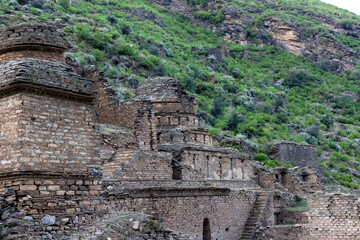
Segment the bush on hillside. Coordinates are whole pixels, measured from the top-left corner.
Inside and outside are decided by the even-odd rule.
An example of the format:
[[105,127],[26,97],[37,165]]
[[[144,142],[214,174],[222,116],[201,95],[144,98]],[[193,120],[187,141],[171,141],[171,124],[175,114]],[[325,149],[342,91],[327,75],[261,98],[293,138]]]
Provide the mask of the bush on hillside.
[[304,84],[309,81],[311,81],[311,79],[309,75],[305,69],[298,68],[294,68],[289,71],[288,70],[287,76],[285,80],[285,84],[287,84],[290,88],[298,86],[302,86]]

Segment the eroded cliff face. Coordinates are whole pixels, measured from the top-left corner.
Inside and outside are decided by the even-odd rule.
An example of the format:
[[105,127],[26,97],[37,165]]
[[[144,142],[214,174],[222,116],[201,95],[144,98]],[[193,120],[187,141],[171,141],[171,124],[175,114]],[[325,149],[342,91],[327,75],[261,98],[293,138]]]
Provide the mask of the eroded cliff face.
[[[167,9],[181,14],[190,19],[197,25],[213,31],[220,31],[222,38],[226,41],[244,45],[252,43],[255,38],[257,44],[265,44],[275,46],[297,55],[301,55],[306,57],[313,62],[323,59],[328,59],[330,64],[330,70],[340,72],[353,69],[358,63],[359,51],[336,41],[335,36],[340,35],[350,37],[354,39],[359,39],[360,29],[360,25],[355,25],[348,29],[344,29],[339,20],[328,16],[296,9],[287,8],[281,5],[274,4],[273,2],[266,0],[257,2],[267,4],[269,8],[278,10],[291,11],[298,15],[304,16],[308,19],[314,20],[329,30],[328,34],[322,31],[316,32],[312,31],[311,27],[306,29],[293,19],[284,19],[284,17],[276,15],[266,17],[257,22],[256,15],[261,16],[263,12],[248,7],[242,8],[232,5],[226,1],[213,0],[208,2],[207,6],[203,7],[189,5],[186,0],[148,0],[158,7]],[[212,24],[205,20],[194,17],[194,11],[210,11],[222,8],[224,16],[224,21],[219,24]],[[304,34],[305,30],[311,33]]]

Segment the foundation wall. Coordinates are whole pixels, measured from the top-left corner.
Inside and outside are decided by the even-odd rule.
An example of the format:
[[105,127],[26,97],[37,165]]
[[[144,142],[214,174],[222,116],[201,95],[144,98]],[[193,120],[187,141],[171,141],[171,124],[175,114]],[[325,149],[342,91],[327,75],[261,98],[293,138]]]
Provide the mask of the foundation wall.
[[[203,240],[203,223],[205,218],[209,219],[212,239],[217,240],[227,239],[228,240],[238,240],[241,236],[246,222],[256,198],[256,193],[242,191],[226,193],[219,193],[209,190],[207,191],[198,189],[191,192],[184,190],[179,193],[169,191],[159,192],[152,190],[153,196],[148,195],[146,198],[140,195],[135,197],[130,197],[126,199],[121,199],[121,197],[115,195],[109,196],[109,200],[112,206],[123,211],[136,211],[154,215],[163,218],[165,227],[172,229],[174,232],[189,236],[193,240]],[[142,194],[147,193],[143,189]]]
[[[0,195],[8,196],[9,189],[15,193],[5,198],[6,204],[18,212],[22,213],[18,221],[10,223],[11,226],[19,225],[12,230],[7,229],[7,237],[15,236],[14,240],[19,238],[22,234],[27,239],[31,236],[36,239],[54,237],[59,237],[75,231],[82,225],[88,224],[97,217],[97,213],[104,211],[108,208],[100,195],[101,186],[98,178],[89,176],[69,176],[51,175],[27,174],[25,173],[20,176],[10,176],[6,177],[2,176],[0,180]],[[9,216],[2,216],[3,219]]]

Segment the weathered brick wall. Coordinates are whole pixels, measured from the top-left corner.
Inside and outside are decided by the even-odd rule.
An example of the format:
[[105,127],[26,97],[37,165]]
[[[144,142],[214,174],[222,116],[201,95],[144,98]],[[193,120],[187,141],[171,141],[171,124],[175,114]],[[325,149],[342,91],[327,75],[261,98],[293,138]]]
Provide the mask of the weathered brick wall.
[[360,211],[360,205],[355,196],[337,193],[327,194],[317,193],[308,196],[309,211],[305,213],[308,217],[309,222],[307,225],[311,239],[317,239],[321,240],[330,239],[349,239],[347,240],[359,239],[360,233],[360,221],[359,217]]
[[22,94],[18,94],[4,98],[0,98],[0,115],[1,113],[0,122],[0,169],[2,170],[6,169],[11,170],[15,170],[18,168],[19,154],[21,147],[21,134],[19,130],[20,128],[20,122],[22,110]]
[[[253,169],[250,160],[245,157],[238,154],[229,152],[230,153],[208,149],[185,149],[182,154],[180,161],[183,168],[182,175],[182,179],[199,179],[203,178],[222,179],[226,180],[237,179],[251,179],[253,176]],[[186,168],[184,167],[190,167],[190,169]]]
[[215,185],[217,187],[229,188],[248,189],[255,189],[257,186],[254,180],[216,180],[212,179],[194,180],[185,180],[153,179],[122,179],[103,179],[102,182],[105,185],[111,185],[116,188],[120,188],[126,186],[126,188],[138,188],[139,186],[144,187],[166,187],[164,188],[173,187],[177,187],[181,188],[190,187],[207,187]]
[[157,143],[160,144],[180,144],[178,143],[187,144],[201,145],[208,146],[212,146],[212,138],[210,134],[207,130],[202,129],[194,130],[183,130],[180,128],[172,128],[170,129],[163,130],[158,131],[157,136]]
[[188,115],[188,116],[180,114],[175,114],[169,115],[162,113],[164,114],[158,115],[156,117],[157,123],[156,121],[157,126],[169,126],[174,127],[172,126],[177,126],[181,125],[182,126],[193,127],[197,127],[199,126],[198,119],[196,116]]
[[17,59],[6,61],[0,63],[0,89],[15,83],[20,84],[24,84],[41,85],[42,87],[53,88],[53,91],[65,90],[69,94],[80,94],[85,97],[94,93],[94,91],[91,87],[92,80],[84,78],[73,72],[70,67],[62,63],[36,59]]
[[134,127],[136,136],[139,143],[139,148],[142,150],[147,150],[152,151],[157,150],[156,127],[153,109],[153,107],[150,103],[146,102],[144,102],[141,108],[137,110],[137,115],[135,121]]
[[132,101],[120,101],[120,99],[116,97],[116,94],[113,89],[104,82],[105,80],[102,75],[94,75],[88,76],[96,81],[91,85],[97,92],[93,101],[94,107],[97,113],[97,121],[102,124],[106,124],[117,125],[128,127],[134,129],[137,116],[138,116],[138,110],[143,106],[142,102]]
[[74,171],[88,171],[90,167],[94,167],[100,164],[99,154],[100,136],[95,118],[95,113],[91,106],[85,103],[71,101],[55,98],[24,93],[22,96],[22,115],[19,128],[22,136],[21,142],[22,146],[21,151],[16,163],[19,169],[24,170],[65,171],[69,172]]
[[273,153],[273,157],[278,160],[287,163],[289,163],[294,166],[305,167],[309,166],[314,168],[318,171],[318,175],[322,173],[321,167],[318,160],[318,155],[316,146],[305,145],[301,145],[296,143],[280,142],[282,143],[275,144],[272,149]]
[[142,82],[136,92],[136,98],[140,100],[150,100],[154,105],[155,115],[167,113],[167,114],[180,113],[188,115],[196,116],[197,112],[197,100],[194,96],[187,94],[180,82],[173,78],[165,77],[156,77],[158,78],[153,78],[146,81]]
[[259,185],[263,188],[276,189],[282,190],[287,189],[288,192],[299,195],[304,196],[323,189],[320,179],[317,175],[316,170],[310,167],[303,168],[295,167],[291,169],[284,167],[278,167],[270,170],[263,168],[258,167],[256,170]]
[[259,240],[267,240],[271,239],[280,240],[308,240],[313,239],[308,236],[308,232],[304,231],[304,229],[302,225],[298,224],[298,225],[271,226],[260,228],[255,234],[254,239]]
[[82,224],[89,224],[93,218],[97,218],[95,214],[108,209],[100,195],[101,186],[99,180],[96,176],[84,175],[65,175],[43,174],[32,174],[22,173],[0,179],[0,194],[5,194],[10,189],[14,191],[13,198],[6,201],[19,212],[25,213],[21,217],[15,232],[11,231],[6,232],[9,238],[12,234],[17,240],[16,236],[24,235],[28,236],[49,238],[49,234],[53,237],[59,237],[71,232],[76,231]]
[[[109,194],[108,198],[112,207],[126,211],[136,211],[154,215],[164,219],[164,226],[173,230],[177,233],[180,232],[184,235],[188,235],[194,240],[203,240],[203,223],[205,218],[209,219],[212,239],[217,239],[238,240],[241,236],[245,223],[248,218],[256,197],[256,193],[249,191],[230,191],[220,189],[216,190],[196,188],[184,189],[158,189],[150,188],[135,192],[119,192],[119,194],[115,191]],[[122,197],[125,193],[127,198]]]
[[30,57],[34,59],[41,59],[51,61],[65,62],[65,58],[62,54],[62,52],[55,51],[49,51],[29,50],[22,50],[20,51],[16,51],[8,52],[1,54],[0,55],[0,62],[14,59],[23,58],[28,58]]
[[162,153],[151,151],[145,151],[139,150],[137,151],[120,151],[116,153],[112,160],[108,163],[102,166],[103,168],[104,178],[117,179],[144,180],[162,180],[167,179],[171,181],[172,177],[171,154],[167,153]]
[[11,26],[13,27],[0,28],[0,53],[5,51],[9,51],[9,49],[13,49],[20,48],[24,46],[28,46],[41,45],[46,48],[50,48],[61,49],[64,51],[70,49],[71,45],[66,40],[63,32],[59,32],[59,28],[55,26],[46,25],[42,24],[22,24],[24,25]]

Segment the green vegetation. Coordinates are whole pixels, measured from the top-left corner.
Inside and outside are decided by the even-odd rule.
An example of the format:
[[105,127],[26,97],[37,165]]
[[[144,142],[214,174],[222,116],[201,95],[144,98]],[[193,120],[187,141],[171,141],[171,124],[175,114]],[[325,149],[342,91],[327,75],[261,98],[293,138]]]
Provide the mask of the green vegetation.
[[[133,89],[122,84],[118,79],[130,79],[134,81],[141,81],[150,76],[171,76],[181,81],[187,91],[198,97],[198,112],[204,126],[208,128],[214,138],[222,131],[244,141],[255,154],[255,158],[269,168],[285,165],[267,158],[266,154],[269,143],[280,140],[317,145],[319,154],[326,156],[321,163],[328,183],[337,183],[352,189],[358,188],[360,181],[355,177],[349,177],[349,169],[360,170],[360,149],[357,139],[360,139],[360,103],[356,101],[359,93],[360,67],[339,74],[330,71],[328,59],[311,60],[302,56],[297,56],[271,45],[259,44],[261,39],[271,42],[271,37],[263,30],[264,20],[274,17],[284,21],[292,19],[301,39],[312,38],[322,39],[325,45],[328,36],[333,36],[335,42],[356,51],[360,49],[360,41],[353,37],[331,32],[329,28],[311,16],[311,14],[323,14],[333,18],[345,29],[351,29],[359,23],[359,17],[316,0],[272,0],[267,3],[245,0],[229,0],[226,4],[236,7],[252,18],[251,24],[243,27],[247,34],[248,46],[224,42],[217,31],[213,32],[194,25],[189,18],[173,12],[155,7],[146,0],[56,1],[31,1],[31,5],[25,5],[29,1],[0,0],[0,26],[30,22],[56,22],[62,24],[69,40],[76,46],[67,55],[84,65],[96,65],[100,70],[104,71],[108,81],[124,100],[133,96]],[[224,22],[224,5],[215,5],[208,1],[200,0],[187,0],[197,21],[204,20],[215,25]],[[225,44],[228,50],[216,55],[213,50],[224,49]],[[141,9],[142,13],[133,15],[132,8]],[[10,9],[11,13],[3,14]]]
[[308,209],[308,204],[306,199],[302,198],[299,196],[295,196],[296,198],[296,203],[293,207],[289,208],[287,208],[284,210],[291,211],[307,211]]

